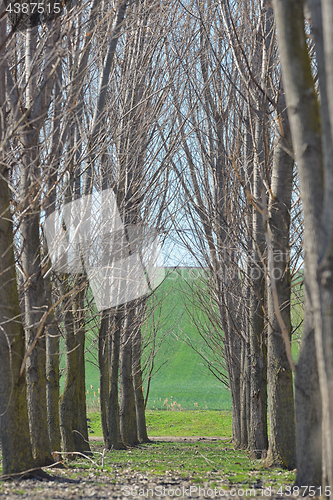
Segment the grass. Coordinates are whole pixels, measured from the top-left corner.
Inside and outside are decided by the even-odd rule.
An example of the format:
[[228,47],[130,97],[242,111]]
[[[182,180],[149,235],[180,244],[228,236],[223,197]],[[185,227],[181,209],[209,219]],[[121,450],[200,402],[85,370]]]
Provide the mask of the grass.
[[[170,274],[157,294],[160,300],[154,315],[154,324],[147,322],[146,339],[153,326],[156,330],[157,342],[161,342],[156,361],[156,372],[153,378],[146,415],[149,436],[213,436],[230,438],[231,432],[230,393],[205,367],[200,356],[191,349],[183,340],[188,335],[198,346],[201,339],[184,306],[184,297],[181,290],[185,283],[184,276]],[[247,451],[234,449],[230,442],[224,441],[208,443],[164,443],[160,442],[144,445],[124,451],[115,450],[106,454],[103,465],[101,459],[103,444],[94,441],[92,447],[96,466],[84,459],[73,462],[66,461],[67,469],[61,473],[70,477],[79,479],[92,471],[94,476],[105,473],[116,482],[121,474],[136,472],[152,475],[161,475],[187,478],[192,483],[202,484],[207,481],[212,488],[215,483],[227,485],[239,484],[243,487],[266,487],[271,486],[276,489],[282,485],[292,484],[296,473],[274,468],[266,468],[260,460],[251,460]],[[87,333],[86,343],[89,347],[86,365],[86,384],[90,434],[98,437],[102,436],[99,408],[99,372],[96,361],[97,357],[96,346],[97,331],[92,330]],[[296,325],[303,313],[300,304],[294,304],[292,310],[293,324]],[[293,353],[297,355],[296,343],[293,347]],[[145,354],[147,360],[148,350]]]
[[[186,297],[190,289],[189,283],[199,285],[198,272],[194,273],[187,269],[182,269],[178,271],[168,271],[163,285],[156,292],[154,299],[155,303],[150,305],[154,310],[154,314],[148,320],[143,331],[143,337],[148,338],[154,328],[156,332],[156,341],[161,343],[155,362],[155,373],[153,377],[148,400],[148,409],[163,409],[172,401],[184,409],[229,410],[231,406],[231,399],[229,390],[209,371],[200,355],[193,350],[185,341],[188,337],[199,351],[204,354],[207,350],[197,328],[193,323],[188,310],[192,307]],[[203,324],[209,324],[203,313],[199,312],[200,320]],[[149,355],[149,349],[143,354],[143,363]],[[146,383],[144,387],[146,392]]]
[[275,487],[294,481],[296,473],[279,469],[265,468],[259,460],[251,460],[247,451],[236,450],[228,443],[223,442],[205,443],[163,443],[157,442],[126,451],[114,451],[106,455],[105,466],[121,469],[129,469],[137,472],[160,475],[178,476],[189,479],[193,482],[202,483],[206,481],[212,482],[216,479],[222,478],[226,485],[239,484],[250,486],[261,484],[268,485]]
[[[146,419],[148,434],[150,436],[174,436],[178,437],[185,436],[213,436],[231,438],[231,412],[225,411],[202,411],[198,410],[192,411],[168,411],[148,410],[146,413]],[[97,436],[102,436],[102,432],[100,414],[96,412],[88,414],[89,431],[91,435]]]
[[146,415],[146,419],[148,434],[152,436],[205,436],[231,437],[231,413],[226,411],[221,412],[215,411],[197,411],[147,411]]
[[[144,474],[157,475],[166,475],[172,478],[180,477],[185,478],[198,485],[208,482],[211,488],[217,485],[227,488],[237,484],[244,488],[265,488],[270,486],[276,490],[281,486],[291,485],[295,479],[295,471],[288,471],[278,468],[268,468],[264,466],[261,460],[250,459],[248,452],[243,450],[235,450],[230,441],[231,433],[231,411],[173,411],[169,409],[161,411],[155,410],[146,412],[148,436],[213,436],[227,438],[227,440],[209,443],[164,443],[160,442],[144,445],[125,451],[113,451],[106,455],[104,465],[118,471],[123,471],[129,474],[133,471]],[[98,413],[89,414],[91,429],[96,437],[101,435],[100,417]]]
[[[283,485],[291,485],[295,479],[295,471],[287,471],[277,468],[266,468],[260,460],[250,459],[247,451],[237,450],[228,442],[221,442],[204,443],[200,442],[190,443],[165,443],[159,442],[151,443],[126,450],[114,450],[106,453],[102,459],[104,445],[100,443],[93,443],[92,448],[94,455],[93,461],[81,458],[75,461],[65,460],[66,470],[56,470],[57,475],[62,474],[71,479],[82,479],[88,476],[92,482],[102,475],[107,476],[109,481],[124,483],[132,475],[139,473],[149,477],[158,477],[165,476],[165,480],[186,479],[193,484],[201,485],[208,484],[210,489],[216,486],[227,488],[237,484],[243,488],[261,488],[270,486],[276,489]],[[0,494],[3,488],[0,481]],[[52,469],[47,471],[52,474]],[[25,486],[23,482],[21,488]]]
[[90,435],[93,435],[99,437],[103,436],[102,428],[101,423],[101,417],[100,413],[96,412],[89,412],[88,415],[88,431]]
[[[252,459],[246,450],[236,450],[231,443],[231,413],[224,411],[155,411],[147,411],[148,436],[215,436],[224,438],[223,441],[182,443],[166,442],[159,441],[124,450],[113,450],[105,454],[103,440],[90,442],[93,453],[93,462],[80,457],[74,461],[65,460],[65,469],[58,472],[70,479],[85,479],[88,475],[91,481],[97,481],[100,475],[114,483],[127,484],[128,479],[142,473],[145,477],[158,478],[164,484],[168,481],[183,479],[194,485],[212,488],[216,487],[228,490],[234,486],[241,488],[255,488],[260,492],[260,488],[271,487],[276,490],[282,486],[291,485],[295,479],[295,471],[288,471],[278,468],[267,468],[261,460]],[[89,413],[90,435],[97,437],[102,435],[100,417],[99,413]],[[0,494],[3,487],[0,481]]]
[[[204,343],[187,310],[191,306],[185,296],[190,293],[190,283],[200,283],[194,280],[199,270],[182,269],[177,271],[167,271],[167,277],[151,301],[150,306],[154,309],[154,313],[147,321],[143,329],[144,343],[148,344],[143,354],[143,366],[149,364],[148,359],[150,354],[152,330],[156,332],[157,351],[153,376],[150,389],[147,409],[170,409],[171,404],[177,409],[192,410],[196,409],[207,410],[231,410],[231,400],[230,391],[209,372],[202,359],[184,340],[188,337],[200,352],[205,352]],[[99,411],[99,372],[97,363],[96,340],[98,331],[92,330],[87,333],[86,344],[89,350],[87,354],[86,373],[87,404],[90,411]],[[292,321],[294,329],[300,323],[303,315],[303,308],[297,297],[302,298],[302,288],[298,285],[293,288],[292,307]],[[293,335],[292,350],[294,358],[298,358],[299,342],[302,328],[301,325]],[[196,311],[197,318],[204,326],[209,324],[203,313]],[[144,390],[146,395],[147,387],[147,368],[144,374]],[[302,276],[296,276],[295,282],[301,281]]]
[[[147,390],[147,381],[148,359],[150,354],[152,330],[156,331],[156,342],[158,346],[153,376],[150,388],[147,409],[165,409],[171,403],[179,405],[180,409],[230,410],[231,400],[229,389],[219,382],[206,367],[201,357],[188,345],[183,341],[188,337],[203,352],[205,348],[201,338],[185,307],[183,289],[187,282],[189,271],[184,268],[181,273],[168,271],[166,279],[156,293],[153,300],[150,305],[154,310],[154,314],[147,321],[143,329],[143,343],[146,347],[143,353],[143,364],[146,368],[144,375],[144,389],[145,395]],[[99,372],[97,360],[97,341],[98,327],[90,327],[86,335],[86,389],[87,403],[89,411],[99,411]],[[64,356],[60,365],[64,368]],[[62,388],[64,376],[61,381]]]

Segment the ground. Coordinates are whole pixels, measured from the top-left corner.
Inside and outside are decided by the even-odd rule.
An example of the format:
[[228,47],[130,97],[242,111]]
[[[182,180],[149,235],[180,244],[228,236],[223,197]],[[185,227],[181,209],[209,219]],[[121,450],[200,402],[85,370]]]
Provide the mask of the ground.
[[[83,499],[87,498],[106,499],[114,498],[123,499],[127,498],[158,497],[166,499],[173,498],[208,498],[214,496],[214,489],[216,492],[216,498],[227,496],[227,486],[220,480],[215,480],[212,488],[208,481],[201,484],[195,484],[191,481],[172,475],[154,476],[126,471],[120,471],[114,475],[112,479],[107,475],[101,475],[97,477],[91,472],[87,478],[82,478],[78,481],[65,478],[57,471],[57,482],[48,482],[42,483],[31,480],[20,482],[3,483],[0,497],[9,500],[28,498],[33,498],[46,500],[71,499]],[[257,494],[259,490],[252,490]],[[237,493],[238,489],[234,488]]]
[[187,436],[189,437],[166,437],[154,438],[154,442],[127,450],[106,452],[101,441],[97,438],[91,440],[93,455],[86,458],[80,457],[75,461],[64,460],[61,468],[45,469],[51,477],[51,481],[24,480],[0,481],[0,499],[12,500],[16,499],[57,500],[96,498],[96,499],[157,498],[165,499],[174,498],[230,498],[273,497],[278,498],[277,491],[283,492],[286,485],[291,486],[295,476],[295,471],[291,472],[278,469],[265,469],[259,460],[250,460],[246,451],[234,449],[229,439],[216,436],[204,437]]

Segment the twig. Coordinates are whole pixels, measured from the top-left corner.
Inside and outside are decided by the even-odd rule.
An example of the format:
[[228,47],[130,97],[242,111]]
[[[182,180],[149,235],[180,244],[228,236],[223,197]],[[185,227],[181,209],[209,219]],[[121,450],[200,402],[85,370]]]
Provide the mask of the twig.
[[[87,459],[91,461],[97,468],[98,466],[98,464],[89,457],[83,453],[81,452],[59,452],[55,451],[53,453],[61,455],[78,455],[82,456]],[[100,455],[100,452],[99,453]]]

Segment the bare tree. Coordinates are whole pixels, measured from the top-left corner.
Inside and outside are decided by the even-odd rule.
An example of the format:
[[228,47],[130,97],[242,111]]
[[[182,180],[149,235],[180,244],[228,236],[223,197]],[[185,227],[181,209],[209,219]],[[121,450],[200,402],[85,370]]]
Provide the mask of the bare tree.
[[[25,373],[21,374],[21,366],[23,361],[25,348],[24,333],[21,319],[18,294],[17,290],[14,254],[13,227],[10,209],[10,196],[8,183],[9,171],[5,158],[5,152],[4,147],[6,134],[4,117],[6,112],[6,81],[5,70],[7,61],[5,56],[6,38],[6,21],[4,17],[0,22],[1,67],[0,72],[0,103],[1,115],[0,128],[1,152],[0,207],[0,225],[1,229],[0,248],[0,274],[1,278],[0,297],[0,330],[0,425],[4,474],[9,474],[29,469],[34,466],[34,462],[31,449],[27,406]],[[1,15],[5,6],[1,6]]]
[[[297,445],[299,445],[297,453],[301,466],[298,472],[297,483],[310,480],[313,485],[332,485],[333,474],[332,459],[331,407],[332,353],[331,343],[332,327],[331,319],[332,311],[332,288],[331,271],[332,253],[331,238],[332,232],[331,175],[332,157],[331,153],[332,107],[331,77],[332,65],[330,55],[332,48],[332,35],[330,23],[332,16],[332,7],[329,2],[321,1],[309,3],[314,29],[321,106],[319,106],[307,43],[304,21],[303,3],[276,0],[273,2],[278,32],[278,38],[289,117],[295,157],[300,174],[301,192],[304,211],[305,284],[307,292],[305,333],[303,341],[302,364],[309,363],[314,376],[306,393],[308,405],[306,416],[302,407],[296,409],[298,428],[308,432],[308,449],[305,453],[304,440],[298,435]],[[322,403],[320,408],[318,395],[315,391],[317,379],[314,360],[313,329],[318,367],[320,392]],[[301,378],[304,374],[304,367],[295,381],[301,386]],[[304,403],[304,397],[296,399],[296,404]],[[300,457],[301,452],[306,454],[305,461]],[[321,440],[323,449],[321,454]]]

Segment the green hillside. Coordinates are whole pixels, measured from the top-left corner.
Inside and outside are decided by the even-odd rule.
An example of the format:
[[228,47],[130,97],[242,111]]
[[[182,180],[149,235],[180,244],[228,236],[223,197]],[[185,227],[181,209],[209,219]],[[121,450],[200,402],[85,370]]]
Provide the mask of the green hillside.
[[[143,336],[149,339],[155,326],[157,342],[161,342],[160,350],[158,351],[156,363],[157,371],[153,377],[149,394],[148,405],[149,409],[170,407],[187,409],[204,408],[213,410],[224,409],[230,409],[231,403],[229,390],[209,371],[202,358],[185,342],[188,338],[200,353],[208,352],[187,309],[193,309],[190,300],[185,296],[189,294],[191,285],[200,286],[197,274],[187,269],[180,270],[168,270],[165,281],[157,291],[151,306],[154,310],[154,316],[149,318],[143,332]],[[208,324],[202,312],[197,312],[199,323]],[[143,387],[147,389],[146,379]],[[146,351],[144,359],[149,355]]]
[[[210,373],[202,359],[185,341],[187,335],[196,347],[203,352],[202,341],[186,309],[184,291],[188,292],[188,270],[184,269],[180,272],[174,271],[167,271],[165,280],[150,301],[150,311],[142,333],[144,338],[143,367],[149,361],[151,351],[153,331],[156,330],[156,352],[153,375],[151,381],[147,408],[204,409],[218,410],[223,409],[230,409],[231,403],[229,390]],[[99,375],[96,346],[97,328],[91,328],[87,336],[86,343],[87,350],[86,377],[87,399],[89,409],[99,409]],[[144,371],[144,393],[146,394],[149,365]],[[200,315],[202,322],[205,319]]]
[[[142,330],[143,338],[144,393],[147,394],[147,382],[153,342],[153,334],[155,330],[155,351],[154,368],[150,388],[147,409],[192,409],[227,410],[231,408],[230,392],[208,369],[201,356],[192,349],[185,341],[189,339],[199,352],[204,353],[207,349],[188,311],[195,307],[191,304],[191,286],[205,287],[198,278],[198,270],[184,269],[172,270],[168,269],[166,273],[166,278],[149,302],[148,317]],[[87,355],[86,374],[87,402],[90,410],[99,409],[99,373],[97,361],[97,326],[91,327],[86,340]],[[293,298],[292,317],[294,327],[299,324],[302,316],[302,306]],[[196,324],[208,328],[212,327],[202,312],[196,311]],[[296,359],[301,326],[294,336],[293,347],[293,354]],[[217,352],[217,359],[221,358]]]

